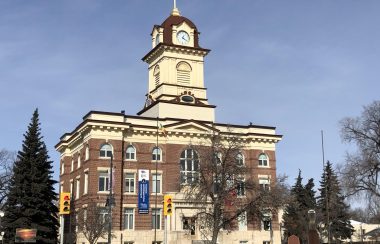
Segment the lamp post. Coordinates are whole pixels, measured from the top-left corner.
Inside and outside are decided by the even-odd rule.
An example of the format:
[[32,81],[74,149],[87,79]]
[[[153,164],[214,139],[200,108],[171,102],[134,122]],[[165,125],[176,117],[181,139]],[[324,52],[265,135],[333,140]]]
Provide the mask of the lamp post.
[[113,194],[113,155],[111,151],[110,164],[110,173],[109,192],[109,196],[107,200],[108,208],[108,244],[111,244],[112,238],[112,208],[114,203]]

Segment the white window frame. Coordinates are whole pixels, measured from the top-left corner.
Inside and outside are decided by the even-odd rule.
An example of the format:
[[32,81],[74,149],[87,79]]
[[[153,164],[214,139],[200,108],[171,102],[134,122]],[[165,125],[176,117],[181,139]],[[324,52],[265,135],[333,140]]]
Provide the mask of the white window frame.
[[[240,176],[236,178],[237,180],[236,187],[236,191],[237,197],[246,197],[246,189],[245,178],[241,176]],[[239,185],[242,184],[243,188],[243,194],[239,194]]]
[[90,154],[89,145],[87,144],[85,148],[85,161],[89,160]]
[[88,168],[84,173],[84,190],[83,195],[87,194],[88,193],[88,189],[89,175]]
[[239,152],[236,156],[236,162],[238,166],[244,166],[245,164],[245,158],[243,153]]
[[270,178],[268,177],[259,177],[259,183],[260,189],[265,190],[270,190]]
[[[151,221],[152,229],[154,229],[156,223],[156,227],[157,226],[157,222],[158,222],[158,228],[156,228],[157,230],[161,230],[162,220],[162,209],[160,208],[152,208],[152,215],[151,215],[152,217]],[[158,215],[159,221],[157,221],[157,214]]]
[[74,159],[72,159],[71,164],[71,172],[75,171],[74,170]]
[[[124,193],[127,194],[136,194],[136,172],[131,172],[127,171],[125,172],[124,173]],[[131,189],[130,185],[131,179],[133,182],[133,191],[128,190],[127,192],[127,179],[129,179],[129,189]],[[127,178],[127,175],[133,175],[133,178]]]
[[[99,170],[98,168],[98,192],[103,193],[108,193],[110,188],[110,179],[109,170]],[[100,179],[103,178],[104,189],[101,190],[100,187]]]
[[[108,143],[105,143],[101,145],[99,149],[99,157],[102,158],[110,158],[113,153],[113,149],[112,145]],[[104,155],[102,155],[102,153],[104,150]]]
[[[195,180],[198,178],[193,177],[199,175],[199,169],[200,165],[198,153],[193,149],[189,148],[184,150],[181,154],[180,159],[180,181],[182,185],[185,185],[191,183]],[[191,169],[188,169],[188,164],[187,160],[191,160]],[[188,158],[188,153],[191,152],[191,158]]]
[[[155,161],[161,162],[162,160],[162,151],[160,147],[154,147],[152,151],[152,162],[157,162]],[[158,153],[155,152],[158,150]],[[157,159],[155,158],[158,157]]]
[[78,154],[77,164],[77,168],[80,168],[81,166],[81,156],[82,155]]
[[[267,154],[263,153],[261,153],[258,158],[258,165],[259,167],[263,167],[268,168],[269,166],[269,158]],[[265,156],[265,162],[264,159],[261,158],[264,156]]]
[[[123,212],[123,229],[126,230],[134,230],[135,226],[135,210],[134,208],[124,207]],[[132,225],[131,227],[130,218],[132,215]],[[127,214],[127,210],[132,210],[132,212],[128,212]],[[127,217],[128,215],[128,219]]]
[[80,177],[76,178],[76,188],[75,199],[79,199],[80,195],[80,178],[78,178]]
[[[136,149],[133,145],[129,145],[127,148],[125,154],[126,152],[125,156],[126,160],[131,160],[136,161]],[[129,151],[130,149],[134,151],[130,152]]]
[[162,184],[163,186],[162,182],[163,176],[162,178],[162,173],[158,171],[157,174],[153,170],[152,177],[152,194],[155,194],[156,192],[157,176],[159,181],[157,194],[162,194]]
[[61,168],[61,174],[62,176],[65,172],[65,166],[64,161],[62,161]]

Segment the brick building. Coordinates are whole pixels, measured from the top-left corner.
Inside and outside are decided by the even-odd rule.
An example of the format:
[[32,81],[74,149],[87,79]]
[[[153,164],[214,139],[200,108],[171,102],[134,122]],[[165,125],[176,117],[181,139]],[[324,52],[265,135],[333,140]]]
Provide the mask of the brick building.
[[[216,122],[214,114],[215,106],[208,103],[203,73],[204,58],[210,50],[199,47],[199,31],[192,21],[180,15],[178,9],[174,8],[170,16],[160,25],[154,25],[152,32],[152,49],[142,58],[148,65],[149,76],[148,91],[143,109],[135,116],[119,113],[91,111],[83,117],[83,121],[71,132],[63,135],[55,148],[60,154],[60,192],[71,192],[74,209],[85,208],[91,201],[105,207],[110,187],[110,155],[113,154],[113,188],[115,203],[112,213],[113,227],[113,243],[152,243],[155,234],[157,241],[163,241],[164,237],[163,227],[164,223],[162,207],[163,196],[170,193],[173,197],[174,207],[173,215],[168,218],[168,243],[201,243],[202,237],[197,230],[202,227],[194,223],[194,230],[190,231],[184,227],[194,211],[194,206],[189,205],[183,198],[180,191],[181,176],[193,173],[196,169],[194,162],[182,163],[186,159],[191,159],[195,151],[188,146],[209,136],[211,132],[224,134],[233,133],[244,140],[245,146],[242,152],[242,159],[249,170],[246,177],[251,177],[263,185],[271,185],[276,178],[275,144],[281,140],[281,136],[275,134],[275,127],[251,125],[229,125]],[[219,243],[254,243],[260,244],[269,242],[280,243],[280,230],[278,219],[273,219],[272,230],[265,229],[261,223],[239,223],[239,227],[232,233],[220,232]],[[138,203],[139,193],[138,182],[141,169],[148,173],[149,187],[149,200],[148,213],[141,214]],[[65,216],[65,236],[72,230],[67,229],[68,216]],[[77,243],[88,243],[79,233]],[[156,190],[158,205],[155,204]],[[165,131],[158,130],[162,125]],[[106,242],[104,238],[97,243]]]

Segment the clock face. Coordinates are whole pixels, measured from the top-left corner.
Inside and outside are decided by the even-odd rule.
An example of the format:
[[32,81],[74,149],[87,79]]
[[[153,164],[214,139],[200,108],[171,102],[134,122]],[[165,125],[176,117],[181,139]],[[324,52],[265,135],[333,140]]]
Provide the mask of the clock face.
[[183,44],[188,44],[190,40],[190,37],[188,33],[184,31],[179,31],[177,34],[177,40],[179,43],[180,44],[185,45]]
[[155,38],[155,43],[157,46],[160,42],[159,38],[159,34],[157,34]]

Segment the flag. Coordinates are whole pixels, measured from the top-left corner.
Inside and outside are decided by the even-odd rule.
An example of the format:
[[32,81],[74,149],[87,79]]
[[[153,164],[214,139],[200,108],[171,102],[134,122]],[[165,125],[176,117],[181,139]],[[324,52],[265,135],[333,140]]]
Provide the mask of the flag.
[[167,136],[167,132],[163,125],[160,123],[159,124],[159,131],[163,133],[166,138]]

